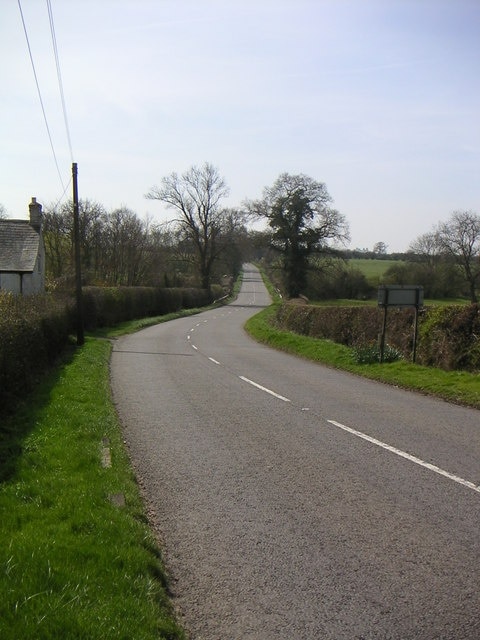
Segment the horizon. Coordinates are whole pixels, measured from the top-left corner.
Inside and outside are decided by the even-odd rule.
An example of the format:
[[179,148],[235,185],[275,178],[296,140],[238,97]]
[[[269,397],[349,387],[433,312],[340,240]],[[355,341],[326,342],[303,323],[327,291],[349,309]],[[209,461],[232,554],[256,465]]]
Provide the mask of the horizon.
[[[159,203],[145,200],[144,195],[165,176],[208,161],[217,167],[232,191],[224,206],[239,207],[245,199],[255,199],[283,173],[304,174],[325,183],[335,206],[349,221],[352,248],[370,248],[383,241],[391,252],[405,252],[410,243],[458,210],[479,210],[480,90],[477,78],[480,59],[480,3],[470,0],[364,0],[247,0],[243,2],[151,0],[97,0],[51,2],[66,112],[62,108],[47,8],[34,0],[22,0],[21,7],[60,173],[56,169],[38,96],[18,5],[3,2],[0,29],[4,77],[4,96],[1,107],[2,151],[0,158],[0,202],[15,219],[27,212],[32,193],[44,206],[69,197],[70,163],[78,163],[79,197],[101,203],[109,211],[125,205],[143,219],[149,214],[157,223],[166,220],[169,212]],[[70,155],[65,119],[72,142]]]

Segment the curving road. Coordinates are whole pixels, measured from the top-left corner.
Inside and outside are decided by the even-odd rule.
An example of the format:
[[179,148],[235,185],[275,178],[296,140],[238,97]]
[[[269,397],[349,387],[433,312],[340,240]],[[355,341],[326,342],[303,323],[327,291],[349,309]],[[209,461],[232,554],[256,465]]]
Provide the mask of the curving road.
[[243,331],[245,320],[270,301],[257,269],[247,264],[242,289],[236,302],[223,308],[152,327],[115,341],[111,364],[112,389],[131,457],[163,547],[175,603],[181,620],[193,640],[351,640],[355,639],[476,640],[480,637],[480,412],[455,406],[325,368],[256,344]]

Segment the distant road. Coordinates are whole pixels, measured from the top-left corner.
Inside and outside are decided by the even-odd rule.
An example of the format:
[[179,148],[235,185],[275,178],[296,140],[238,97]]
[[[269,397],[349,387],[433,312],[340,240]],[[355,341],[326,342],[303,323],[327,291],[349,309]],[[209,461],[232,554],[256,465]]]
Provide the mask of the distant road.
[[480,413],[346,374],[258,345],[242,330],[246,320],[270,301],[257,269],[248,264],[238,301],[226,307],[158,325],[115,341],[111,364],[112,388],[131,456],[164,550],[176,607],[193,640],[372,640],[479,640],[480,632]]

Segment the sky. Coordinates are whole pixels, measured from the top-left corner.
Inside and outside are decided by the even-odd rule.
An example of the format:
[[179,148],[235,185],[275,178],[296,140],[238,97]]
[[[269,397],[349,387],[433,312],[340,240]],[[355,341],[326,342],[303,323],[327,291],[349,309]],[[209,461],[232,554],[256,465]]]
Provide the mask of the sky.
[[[405,252],[412,241],[458,210],[480,211],[480,0],[81,0],[0,0],[0,201],[11,218],[28,218],[28,204],[32,196],[46,206],[71,197],[71,162],[77,163],[79,196],[101,203],[110,211],[123,205],[157,223],[173,217],[161,202],[145,199],[145,194],[165,176],[209,162],[216,166],[231,190],[224,206],[239,208],[244,200],[261,198],[264,187],[271,186],[281,173],[304,174],[326,185],[335,206],[346,218],[350,227],[350,248],[372,249],[377,242],[385,242],[388,252]],[[52,143],[48,136],[22,21],[23,16]],[[59,83],[49,18],[50,6],[61,78]]]

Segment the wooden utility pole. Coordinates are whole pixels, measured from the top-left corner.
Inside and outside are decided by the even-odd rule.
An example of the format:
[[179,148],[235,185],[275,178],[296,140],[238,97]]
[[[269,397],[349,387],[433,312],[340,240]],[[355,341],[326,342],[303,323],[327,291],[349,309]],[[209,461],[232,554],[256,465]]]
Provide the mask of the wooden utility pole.
[[76,303],[77,344],[80,346],[84,344],[84,330],[83,307],[81,268],[80,236],[78,192],[77,173],[77,164],[72,162],[73,203],[74,229],[74,243],[75,265]]

